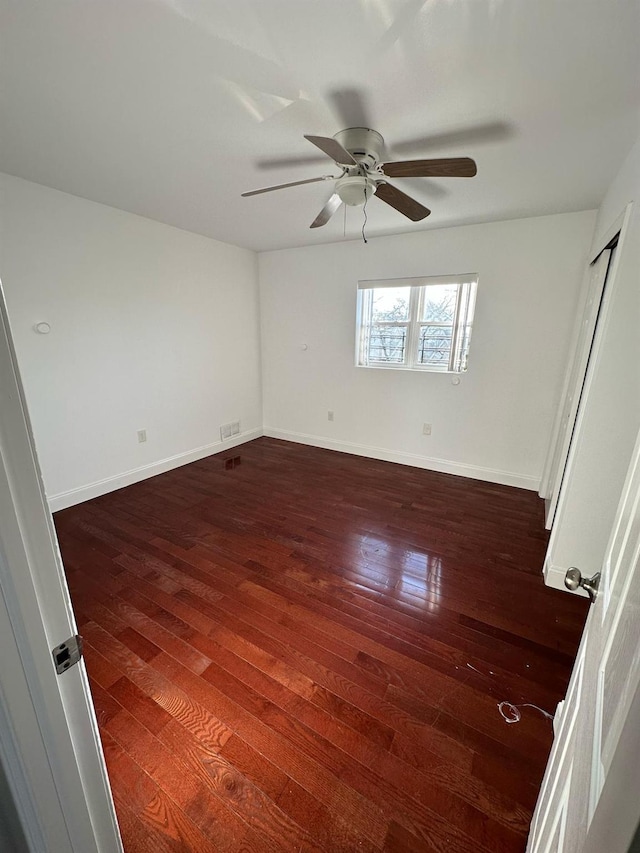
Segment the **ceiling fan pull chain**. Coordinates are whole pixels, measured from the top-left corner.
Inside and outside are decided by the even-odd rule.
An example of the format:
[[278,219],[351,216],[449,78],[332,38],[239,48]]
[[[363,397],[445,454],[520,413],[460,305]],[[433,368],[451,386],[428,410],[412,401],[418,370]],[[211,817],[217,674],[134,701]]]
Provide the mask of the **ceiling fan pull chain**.
[[367,223],[367,215],[366,210],[368,198],[367,185],[365,184],[363,192],[364,192],[363,218],[362,231],[362,236],[365,246],[368,242],[365,235],[365,227]]

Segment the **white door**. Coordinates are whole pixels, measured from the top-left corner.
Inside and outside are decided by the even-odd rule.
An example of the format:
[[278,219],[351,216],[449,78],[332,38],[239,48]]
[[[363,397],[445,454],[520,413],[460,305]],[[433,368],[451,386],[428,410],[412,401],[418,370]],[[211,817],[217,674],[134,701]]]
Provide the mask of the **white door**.
[[549,452],[548,472],[544,478],[548,486],[542,496],[550,498],[546,515],[546,527],[551,528],[554,518],[571,442],[595,333],[607,275],[613,250],[605,249],[593,262],[588,270],[589,280],[585,304],[580,321],[575,348],[575,354],[566,378],[563,400],[554,434],[554,440]]
[[58,676],[51,651],[77,632],[53,524],[46,502],[10,333],[3,294],[0,286],[0,640],[3,646],[0,661],[0,756],[30,850],[42,853],[117,853],[122,849],[83,661]]
[[626,853],[640,818],[640,768],[640,552],[640,434],[636,444],[613,526],[601,573],[599,589],[591,607],[535,813],[527,850],[531,853]]

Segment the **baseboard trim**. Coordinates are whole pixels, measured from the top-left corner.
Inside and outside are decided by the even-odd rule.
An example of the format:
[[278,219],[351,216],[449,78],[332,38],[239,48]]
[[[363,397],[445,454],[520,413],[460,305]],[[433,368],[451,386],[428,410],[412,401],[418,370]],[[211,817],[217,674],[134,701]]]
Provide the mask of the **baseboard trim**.
[[320,436],[304,434],[265,426],[262,433],[267,436],[351,454],[398,463],[449,474],[537,491],[540,483],[539,478],[436,458],[422,456],[401,451],[394,451],[382,448],[344,441],[339,441]]
[[149,478],[216,453],[236,447],[263,435],[263,430],[258,428],[240,434],[230,439],[215,442],[129,471],[64,492],[48,496],[48,503],[51,512],[55,512],[121,488]]

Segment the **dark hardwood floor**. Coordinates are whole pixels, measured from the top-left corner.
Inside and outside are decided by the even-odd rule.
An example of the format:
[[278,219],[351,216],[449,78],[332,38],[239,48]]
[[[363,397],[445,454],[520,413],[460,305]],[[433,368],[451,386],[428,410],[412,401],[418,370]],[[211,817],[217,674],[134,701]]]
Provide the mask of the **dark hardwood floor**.
[[520,723],[508,725],[498,711],[498,702],[532,703],[552,712],[564,694],[586,613],[585,601],[545,588],[540,573],[546,544],[542,502],[530,492],[263,438],[56,514],[55,520],[80,630],[126,853],[277,851],[437,851],[441,853],[521,852],[553,735],[550,721],[533,708],[523,708]]

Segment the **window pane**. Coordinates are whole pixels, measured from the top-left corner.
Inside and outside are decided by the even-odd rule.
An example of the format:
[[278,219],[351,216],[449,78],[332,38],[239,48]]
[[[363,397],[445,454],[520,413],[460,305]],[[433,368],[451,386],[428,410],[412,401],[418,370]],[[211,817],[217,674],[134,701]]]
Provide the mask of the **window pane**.
[[467,364],[471,332],[471,324],[464,327],[461,337],[462,341],[460,349],[459,362],[454,368],[460,372],[463,372],[467,370]]
[[411,287],[400,287],[396,288],[375,288],[372,292],[372,322],[390,322],[394,321],[405,322],[409,320],[410,300]]
[[402,364],[405,360],[405,351],[407,335],[407,328],[402,326],[389,326],[373,324],[370,329],[369,344],[369,362]]
[[426,322],[453,323],[455,313],[458,288],[457,284],[429,285],[424,288],[424,293],[421,320]]
[[449,364],[452,340],[452,328],[448,327],[424,325],[420,327],[420,333],[418,347],[418,363],[439,366],[446,368]]
[[399,367],[428,371],[460,373],[466,371],[478,276],[470,273],[458,276],[441,276],[359,282],[357,312],[358,321],[357,364],[361,366],[384,367]]

